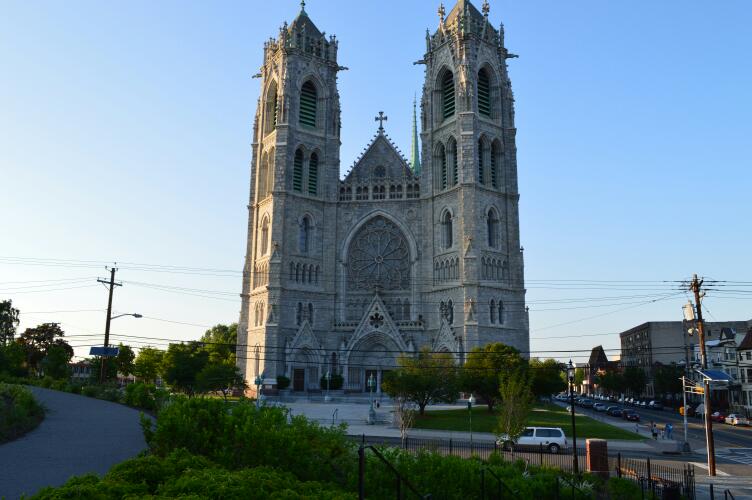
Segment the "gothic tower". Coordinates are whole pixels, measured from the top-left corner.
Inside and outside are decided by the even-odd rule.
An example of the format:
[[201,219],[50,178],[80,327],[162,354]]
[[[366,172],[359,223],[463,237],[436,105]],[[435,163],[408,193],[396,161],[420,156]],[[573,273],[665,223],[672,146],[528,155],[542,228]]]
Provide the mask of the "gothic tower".
[[284,374],[284,340],[303,322],[314,328],[314,307],[325,294],[323,276],[333,274],[332,264],[325,261],[322,235],[327,231],[326,221],[333,225],[337,185],[339,177],[340,117],[339,97],[336,83],[337,73],[341,68],[337,62],[338,42],[334,36],[326,37],[314,24],[305,11],[305,2],[301,2],[301,11],[291,24],[282,26],[276,39],[269,39],[264,46],[263,64],[260,70],[261,92],[254,121],[247,245],[238,336],[238,365],[249,384],[262,374],[264,385],[273,385],[276,374]]
[[[424,303],[437,304],[438,314],[428,315],[430,329],[441,328],[447,323],[461,339],[465,352],[490,342],[504,342],[526,353],[529,349],[528,320],[524,299],[523,259],[519,231],[517,175],[513,98],[506,60],[515,56],[505,48],[503,25],[497,31],[489,22],[489,4],[484,0],[481,13],[467,0],[459,0],[446,17],[443,3],[439,9],[439,25],[435,34],[426,33],[425,80],[421,104],[422,116],[423,171],[421,178],[421,192],[431,196],[423,211],[424,223],[433,227],[429,253],[433,255],[433,262],[423,264],[434,268],[434,285]],[[441,273],[438,262],[454,262],[451,273]]]

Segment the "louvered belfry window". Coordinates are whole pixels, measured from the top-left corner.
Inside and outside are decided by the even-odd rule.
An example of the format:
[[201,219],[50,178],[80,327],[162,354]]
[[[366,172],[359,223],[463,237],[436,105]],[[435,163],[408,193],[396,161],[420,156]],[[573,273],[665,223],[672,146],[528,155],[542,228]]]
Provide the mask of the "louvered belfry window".
[[450,71],[447,71],[442,79],[442,113],[443,119],[447,119],[453,116],[455,112],[455,89],[453,75]]
[[478,140],[478,181],[481,185],[485,183],[485,176],[484,153],[484,145],[483,140]]
[[485,68],[480,70],[478,77],[478,109],[480,114],[487,117],[491,117],[490,80],[487,70]]
[[293,165],[293,191],[302,191],[303,167],[303,154],[302,150],[298,149],[295,153]]
[[317,195],[318,171],[318,157],[316,153],[313,153],[310,158],[309,162],[308,181],[308,193],[313,195]]
[[300,103],[299,124],[305,126],[315,128],[316,126],[317,104],[317,91],[314,85],[310,80],[304,83],[301,90]]

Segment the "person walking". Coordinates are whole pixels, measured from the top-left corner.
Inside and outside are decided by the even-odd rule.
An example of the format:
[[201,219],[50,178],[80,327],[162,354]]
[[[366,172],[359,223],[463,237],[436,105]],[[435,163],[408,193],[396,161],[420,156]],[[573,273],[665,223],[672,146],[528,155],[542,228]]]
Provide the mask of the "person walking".
[[673,429],[673,425],[670,423],[668,423],[666,427],[667,435],[667,439],[671,440],[672,438],[673,440],[672,433]]
[[652,436],[654,440],[657,440],[658,436],[658,432],[657,425],[653,422],[651,420],[651,430]]

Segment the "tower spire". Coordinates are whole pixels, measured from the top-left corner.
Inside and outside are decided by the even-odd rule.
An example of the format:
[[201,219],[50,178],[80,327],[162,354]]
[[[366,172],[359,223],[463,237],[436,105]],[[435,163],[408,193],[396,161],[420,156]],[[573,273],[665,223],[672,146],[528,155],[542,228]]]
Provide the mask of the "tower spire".
[[417,124],[416,98],[414,95],[413,110],[412,135],[411,156],[411,166],[413,173],[417,176],[419,176],[421,171],[418,137]]

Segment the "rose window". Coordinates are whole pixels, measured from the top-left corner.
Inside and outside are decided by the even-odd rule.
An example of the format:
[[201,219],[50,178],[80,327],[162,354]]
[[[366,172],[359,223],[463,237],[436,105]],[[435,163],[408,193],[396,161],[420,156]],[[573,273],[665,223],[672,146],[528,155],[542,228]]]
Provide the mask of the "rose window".
[[407,289],[409,285],[410,274],[409,265],[409,252],[407,242],[403,234],[397,226],[382,216],[378,216],[366,223],[358,232],[350,245],[348,256],[348,283],[350,288],[356,290],[394,290]]

